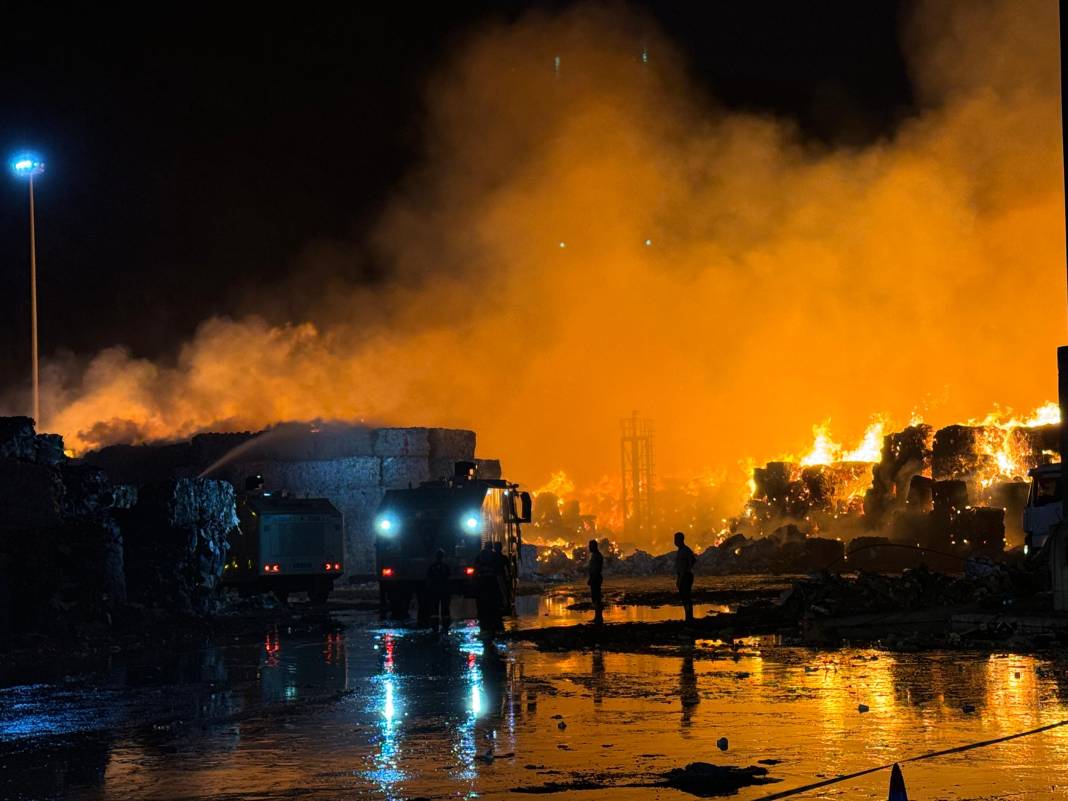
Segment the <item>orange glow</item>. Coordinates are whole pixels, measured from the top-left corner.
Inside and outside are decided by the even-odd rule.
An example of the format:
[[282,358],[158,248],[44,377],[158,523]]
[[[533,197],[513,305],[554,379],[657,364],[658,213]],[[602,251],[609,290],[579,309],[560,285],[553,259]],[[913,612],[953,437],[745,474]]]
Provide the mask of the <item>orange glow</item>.
[[[1064,247],[1056,4],[992,3],[918,6],[902,45],[919,102],[916,111],[878,141],[839,147],[802,138],[792,120],[725,109],[689,80],[687,63],[647,20],[597,6],[534,14],[472,34],[428,86],[425,158],[390,199],[367,242],[309,244],[291,279],[256,307],[261,316],[208,318],[170,361],[152,362],[125,347],[110,348],[80,363],[55,360],[44,369],[44,420],[77,452],[103,444],[185,437],[203,430],[252,430],[283,420],[339,420],[473,427],[481,456],[501,458],[510,479],[539,487],[562,469],[580,493],[608,484],[588,506],[606,526],[617,526],[619,420],[635,409],[656,422],[656,475],[691,477],[710,465],[741,500],[748,476],[736,465],[805,437],[813,421],[834,420],[805,460],[873,459],[866,431],[873,408],[900,422],[920,408],[927,419],[966,420],[1000,403],[1024,409],[1045,401],[1055,380],[1055,347],[1064,340]],[[313,299],[308,276],[341,276],[363,252],[384,277],[372,287],[331,279]],[[646,63],[635,56],[639,39],[657,56]],[[558,76],[550,66],[557,54],[569,68]]]
[[392,568],[382,568],[382,577],[389,577],[393,576],[394,572]]

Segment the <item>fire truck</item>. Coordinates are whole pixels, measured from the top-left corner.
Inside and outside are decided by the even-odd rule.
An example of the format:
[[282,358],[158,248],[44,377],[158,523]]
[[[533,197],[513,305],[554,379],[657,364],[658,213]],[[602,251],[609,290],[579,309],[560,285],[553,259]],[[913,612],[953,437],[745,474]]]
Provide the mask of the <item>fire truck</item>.
[[509,571],[504,583],[506,608],[514,605],[521,548],[521,524],[531,521],[531,495],[503,479],[478,479],[476,463],[457,461],[452,479],[424,482],[415,488],[387,491],[374,520],[376,563],[383,612],[389,611],[393,617],[406,617],[413,594],[420,602],[420,617],[424,617],[426,576],[438,549],[443,549],[450,571],[453,594],[474,598],[476,591],[475,559],[485,543],[500,543]]
[[1025,553],[1037,553],[1045,546],[1054,527],[1063,520],[1063,505],[1061,499],[1061,463],[1053,463],[1030,469],[1031,485],[1024,513],[1023,527],[1025,532]]
[[246,481],[245,492],[239,495],[237,507],[240,534],[233,539],[224,572],[224,585],[237,588],[243,597],[262,592],[272,592],[284,603],[291,592],[306,591],[312,603],[325,603],[333,588],[334,580],[344,573],[342,514],[325,498],[292,498],[285,494],[262,491],[262,478],[255,476]]

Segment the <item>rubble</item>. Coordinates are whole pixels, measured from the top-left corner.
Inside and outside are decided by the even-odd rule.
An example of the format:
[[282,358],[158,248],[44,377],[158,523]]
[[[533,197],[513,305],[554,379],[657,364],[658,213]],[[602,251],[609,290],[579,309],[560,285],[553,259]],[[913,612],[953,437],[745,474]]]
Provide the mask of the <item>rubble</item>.
[[5,599],[4,615],[0,617],[0,633],[54,630],[73,625],[108,623],[112,611],[126,601],[121,534],[112,514],[113,498],[107,477],[99,470],[74,464],[63,456],[62,440],[57,435],[36,435],[30,418],[0,418],[0,531],[0,598]]
[[229,483],[210,479],[177,479],[141,487],[135,506],[119,513],[123,531],[128,593],[130,600],[148,606],[188,612],[207,613],[215,609],[216,590],[221,583],[230,534],[238,525],[235,490]]

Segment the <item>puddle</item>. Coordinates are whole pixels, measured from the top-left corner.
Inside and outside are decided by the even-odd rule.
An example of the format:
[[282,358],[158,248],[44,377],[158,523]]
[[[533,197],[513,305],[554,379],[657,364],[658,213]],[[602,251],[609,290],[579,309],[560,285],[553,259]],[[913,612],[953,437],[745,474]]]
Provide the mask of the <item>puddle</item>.
[[[587,782],[582,799],[693,798],[677,789],[628,787],[695,760],[742,767],[766,760],[777,784],[739,790],[741,801],[833,776],[1068,719],[1068,664],[1009,654],[894,654],[862,649],[822,652],[783,647],[772,638],[753,638],[732,651],[713,641],[698,642],[691,654],[539,653],[520,644],[482,641],[473,625],[461,622],[443,639],[426,630],[386,626],[367,614],[349,612],[345,629],[325,635],[274,633],[260,640],[223,642],[185,653],[116,658],[111,671],[88,687],[75,682],[0,689],[0,798],[188,799],[485,798],[517,797],[512,789]],[[1068,732],[1066,728],[904,767],[910,797],[926,799],[1038,799],[1061,797],[1068,786]],[[804,799],[886,799],[887,772],[804,794]],[[571,611],[565,595],[536,598],[522,625],[588,620],[591,613]],[[607,620],[654,620],[681,615],[679,607],[609,609]],[[550,797],[577,797],[571,790]]]

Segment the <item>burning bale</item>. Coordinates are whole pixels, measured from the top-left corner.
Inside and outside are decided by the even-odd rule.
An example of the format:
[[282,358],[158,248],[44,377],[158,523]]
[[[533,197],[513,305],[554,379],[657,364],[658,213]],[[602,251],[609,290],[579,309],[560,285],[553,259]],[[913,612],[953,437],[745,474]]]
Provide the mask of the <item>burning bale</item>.
[[806,467],[801,472],[802,479],[808,490],[809,508],[824,511],[835,511],[848,514],[859,511],[858,500],[871,482],[871,464],[862,462],[837,462],[831,464]]
[[993,435],[993,429],[986,427],[977,427],[961,425],[952,425],[941,429],[935,434],[932,456],[932,477],[937,481],[991,474],[996,470],[997,464],[993,455],[987,452],[984,447]]
[[907,427],[903,431],[885,435],[879,461],[874,467],[872,484],[865,494],[864,511],[871,525],[877,525],[887,513],[905,501],[913,477],[923,474],[929,474],[931,468],[933,431],[932,426],[922,424]]

